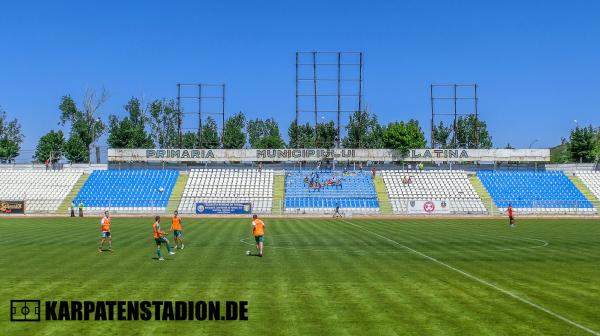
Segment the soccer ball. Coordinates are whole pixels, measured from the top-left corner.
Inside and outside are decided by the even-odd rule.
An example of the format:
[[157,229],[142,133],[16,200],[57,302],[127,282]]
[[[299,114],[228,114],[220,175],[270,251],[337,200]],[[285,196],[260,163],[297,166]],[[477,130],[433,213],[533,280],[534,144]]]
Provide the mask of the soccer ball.
[[163,187],[159,187],[158,191],[159,189],[159,192],[163,193],[161,192],[164,192],[164,188]]
[[251,252],[250,251],[246,251],[246,255],[249,256],[251,255]]

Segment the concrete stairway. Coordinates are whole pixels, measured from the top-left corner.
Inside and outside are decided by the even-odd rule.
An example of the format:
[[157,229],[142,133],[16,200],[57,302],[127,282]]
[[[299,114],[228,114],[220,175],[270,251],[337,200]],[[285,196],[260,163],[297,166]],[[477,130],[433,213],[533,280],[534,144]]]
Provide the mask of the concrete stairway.
[[473,174],[468,176],[470,182],[479,196],[487,210],[489,214],[496,215],[500,214],[498,209],[491,198],[491,197],[477,175]]
[[166,213],[173,213],[178,207],[181,201],[183,191],[184,191],[189,175],[180,173],[174,186],[166,209]]
[[57,214],[63,215],[67,213],[72,202],[83,186],[91,174],[84,173],[82,174],[69,193],[57,209]]
[[275,174],[274,177],[274,183],[272,211],[272,214],[278,215],[283,214],[285,198],[285,175],[281,174]]
[[393,211],[389,197],[382,177],[376,174],[374,181],[375,188],[379,204],[380,213],[383,215],[392,215]]
[[582,193],[592,204],[596,211],[600,210],[600,202],[596,197],[583,182],[579,177],[575,176],[572,174],[567,174],[568,177],[571,181]]

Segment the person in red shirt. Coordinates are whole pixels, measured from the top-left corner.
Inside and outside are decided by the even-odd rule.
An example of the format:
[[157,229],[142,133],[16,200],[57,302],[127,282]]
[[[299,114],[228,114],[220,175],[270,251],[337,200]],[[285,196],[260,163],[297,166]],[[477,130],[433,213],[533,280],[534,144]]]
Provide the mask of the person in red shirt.
[[509,218],[510,227],[514,227],[515,225],[515,220],[513,214],[513,209],[511,204],[509,202],[509,205],[507,209],[507,213]]

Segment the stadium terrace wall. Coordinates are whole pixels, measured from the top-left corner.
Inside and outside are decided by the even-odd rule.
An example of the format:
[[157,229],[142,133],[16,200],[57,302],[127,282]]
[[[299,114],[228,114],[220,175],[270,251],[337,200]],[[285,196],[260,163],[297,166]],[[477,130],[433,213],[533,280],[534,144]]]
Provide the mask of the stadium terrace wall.
[[108,153],[108,159],[110,163],[121,162],[194,162],[198,163],[219,162],[306,162],[328,160],[362,162],[372,161],[385,162],[403,161],[408,162],[545,162],[550,162],[550,149],[410,149],[406,155],[396,150],[382,149],[233,149],[229,150],[225,149],[117,149],[109,148]]

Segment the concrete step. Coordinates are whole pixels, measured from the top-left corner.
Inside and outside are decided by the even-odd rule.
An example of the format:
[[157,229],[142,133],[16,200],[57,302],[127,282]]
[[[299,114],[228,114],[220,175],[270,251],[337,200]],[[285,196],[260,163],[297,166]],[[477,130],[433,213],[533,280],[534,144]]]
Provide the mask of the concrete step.
[[393,215],[393,209],[389,197],[388,193],[386,189],[384,181],[382,177],[376,174],[374,181],[375,188],[379,204],[380,213],[383,215]]
[[571,174],[567,174],[568,177],[571,181],[582,193],[586,198],[588,200],[592,203],[593,207],[597,210],[599,210],[600,208],[600,202],[579,177],[575,175]]
[[283,214],[284,207],[285,193],[285,175],[275,175],[274,178],[273,197],[272,214]]
[[468,176],[470,182],[479,196],[487,210],[489,214],[495,215],[499,214],[499,210],[497,208],[487,190],[477,175],[473,174]]
[[90,175],[86,173],[83,173],[73,187],[67,196],[60,205],[57,209],[57,214],[61,215],[65,215],[68,211],[71,203],[77,195],[89,177]]
[[173,213],[178,207],[181,201],[182,195],[188,180],[189,175],[180,173],[174,186],[166,209],[167,213]]

